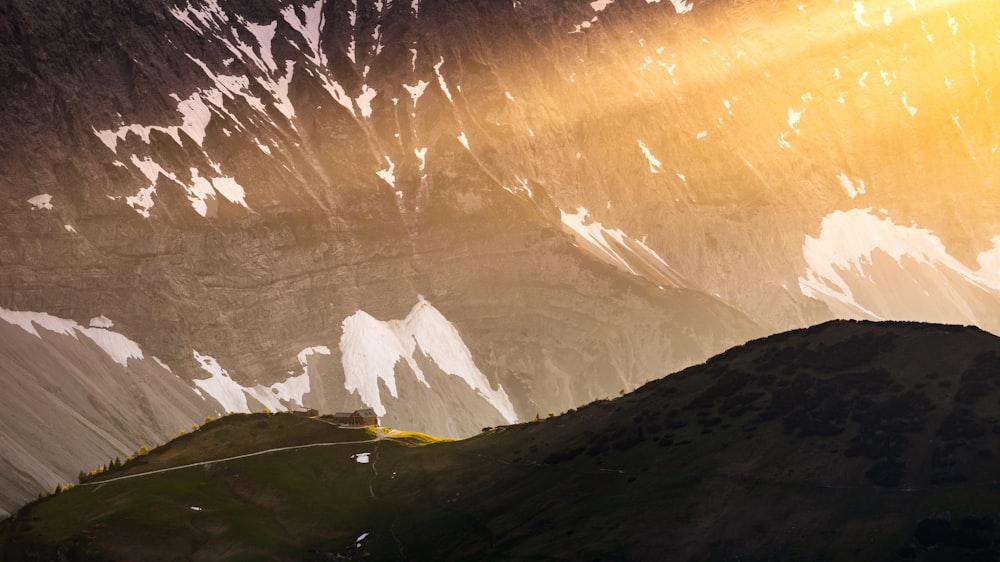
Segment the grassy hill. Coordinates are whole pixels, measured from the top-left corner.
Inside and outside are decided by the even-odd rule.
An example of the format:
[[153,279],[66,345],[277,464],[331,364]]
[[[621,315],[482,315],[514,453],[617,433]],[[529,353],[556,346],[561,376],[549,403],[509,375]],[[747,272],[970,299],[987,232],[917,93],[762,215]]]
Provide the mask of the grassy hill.
[[[533,423],[487,429],[476,438],[446,443],[410,433],[373,441],[372,431],[339,429],[319,420],[287,415],[234,415],[207,425],[127,464],[122,470],[29,505],[0,526],[0,557],[4,560],[209,560],[230,559],[353,560],[996,560],[1000,534],[1000,339],[977,329],[906,323],[835,322],[754,341],[628,394]],[[201,465],[192,464],[276,448],[296,448]],[[117,480],[113,478],[179,466],[186,468]]]

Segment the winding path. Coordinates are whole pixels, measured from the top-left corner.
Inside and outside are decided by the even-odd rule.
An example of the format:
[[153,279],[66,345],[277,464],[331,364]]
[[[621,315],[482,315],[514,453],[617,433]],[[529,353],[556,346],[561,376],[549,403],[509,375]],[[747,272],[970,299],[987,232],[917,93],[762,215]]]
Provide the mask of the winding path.
[[97,486],[116,481],[162,473],[173,471],[225,462],[273,453],[285,451],[319,447],[373,443],[378,442],[378,437],[371,440],[335,442],[329,442],[274,448],[256,452],[213,460],[210,460],[178,466],[104,479],[96,481],[78,484],[77,486]]

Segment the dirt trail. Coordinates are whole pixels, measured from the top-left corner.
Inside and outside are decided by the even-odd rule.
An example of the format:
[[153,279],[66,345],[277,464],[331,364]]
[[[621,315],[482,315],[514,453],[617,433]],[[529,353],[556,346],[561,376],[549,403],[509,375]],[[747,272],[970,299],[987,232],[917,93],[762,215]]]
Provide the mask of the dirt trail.
[[179,466],[160,469],[134,474],[104,479],[98,481],[82,483],[77,486],[96,486],[116,481],[162,473],[173,471],[225,462],[278,452],[318,447],[361,444],[378,442],[378,439],[369,439],[371,440],[316,443],[312,444],[266,449],[262,451],[218,459],[198,462]]

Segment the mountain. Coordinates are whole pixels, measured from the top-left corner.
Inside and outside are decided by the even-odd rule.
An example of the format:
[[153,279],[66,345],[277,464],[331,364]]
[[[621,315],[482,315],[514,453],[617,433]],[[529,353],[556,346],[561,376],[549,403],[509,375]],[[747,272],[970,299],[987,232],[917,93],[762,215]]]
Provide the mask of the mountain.
[[27,506],[0,528],[3,559],[217,559],[222,556],[277,559],[552,560],[990,560],[998,554],[996,452],[1000,439],[1000,339],[975,328],[923,324],[838,321],[753,341],[614,400],[600,400],[561,415],[516,425],[485,428],[480,435],[460,441],[442,441],[386,428],[378,441],[372,431],[337,429],[317,418],[289,415],[236,415],[217,420],[127,463],[123,468]]
[[[1000,137],[989,85],[997,81],[996,10],[973,1],[609,1],[174,0],[164,3],[81,0],[55,5],[8,0],[0,4],[0,100],[0,331],[0,380],[5,433],[0,508],[7,510],[73,476],[73,463],[93,464],[164,441],[211,415],[262,410],[375,408],[390,423],[454,438],[617,394],[758,336],[839,317],[954,322],[1000,332],[1000,217],[993,177]],[[53,437],[37,446],[40,425]]]

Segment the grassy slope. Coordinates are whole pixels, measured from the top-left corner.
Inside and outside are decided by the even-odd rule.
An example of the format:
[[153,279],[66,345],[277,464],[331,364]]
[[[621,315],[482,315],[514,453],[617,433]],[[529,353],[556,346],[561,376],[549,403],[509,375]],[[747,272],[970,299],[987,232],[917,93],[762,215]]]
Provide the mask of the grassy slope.
[[[995,456],[1000,450],[1000,340],[978,330],[922,325],[839,322],[756,341],[613,401],[602,401],[542,422],[500,428],[465,441],[441,443],[413,438],[288,451],[71,490],[32,505],[4,524],[0,544],[3,559],[17,560],[27,550],[49,558],[57,551],[86,558],[207,560],[229,558],[325,559],[334,554],[377,559],[538,560],[782,559],[786,560],[991,559],[1000,505]],[[364,431],[335,429],[316,420],[280,415],[228,417],[152,452],[122,474],[263,449],[269,446],[368,439]],[[350,456],[371,451],[373,463],[359,465]],[[356,537],[370,533],[358,549]]]

